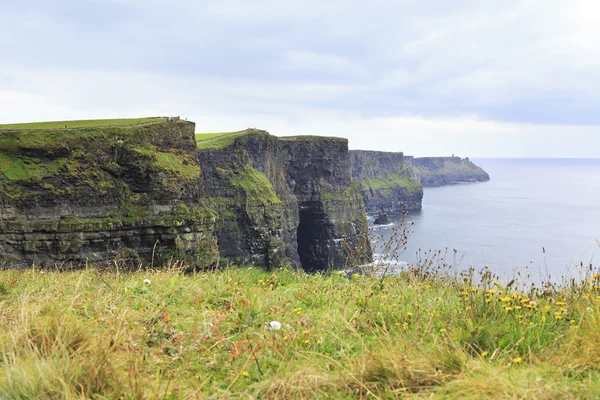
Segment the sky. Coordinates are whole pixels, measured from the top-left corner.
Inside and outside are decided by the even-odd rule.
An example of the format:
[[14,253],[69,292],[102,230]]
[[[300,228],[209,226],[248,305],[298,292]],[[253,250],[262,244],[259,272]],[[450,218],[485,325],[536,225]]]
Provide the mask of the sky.
[[405,152],[417,156],[460,155],[474,157],[600,157],[600,0],[277,0],[166,0],[90,0],[0,0],[0,123],[173,115],[197,122],[196,132],[215,132],[259,128],[279,136],[304,134],[348,137],[350,148]]

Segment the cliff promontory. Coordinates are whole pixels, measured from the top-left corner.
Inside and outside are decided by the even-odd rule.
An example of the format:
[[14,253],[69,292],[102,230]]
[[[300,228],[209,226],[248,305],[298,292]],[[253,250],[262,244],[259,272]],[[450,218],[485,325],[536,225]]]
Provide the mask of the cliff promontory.
[[369,212],[376,212],[382,209],[386,210],[397,211],[404,209],[411,210],[420,209],[423,196],[423,190],[421,184],[415,177],[402,152],[397,153],[374,151],[352,150],[350,154],[351,173],[354,180],[360,185],[366,208]]
[[107,262],[116,258],[129,265],[136,265],[141,262],[158,263],[174,257],[198,266],[213,265],[219,260],[214,226],[217,214],[203,203],[202,173],[197,157],[193,123],[178,120],[168,121],[163,118],[157,121],[141,121],[134,125],[97,127],[22,129],[16,127],[0,131],[0,265],[16,266],[73,264],[81,265],[87,262]]
[[489,176],[483,169],[471,162],[468,158],[462,159],[458,157],[434,157],[416,158],[399,153],[374,151],[352,150],[350,154],[351,173],[354,180],[360,185],[367,211],[376,212],[382,210],[397,212],[403,210],[418,210],[422,207],[423,190],[422,186],[437,186],[467,182],[478,182],[490,180]]
[[346,139],[318,137],[294,137],[278,138],[258,130],[249,130],[199,141],[199,159],[203,170],[207,196],[220,217],[216,228],[221,256],[244,262],[250,261],[270,267],[286,262],[302,266],[307,272],[353,265],[368,260],[371,253],[368,239],[365,211],[360,190],[350,177],[348,143]]
[[347,139],[311,137],[277,138],[263,131],[251,130],[228,134],[210,134],[197,145],[194,124],[177,118],[156,118],[145,120],[116,120],[94,125],[91,121],[0,126],[0,266],[79,266],[89,263],[107,263],[117,260],[117,264],[127,266],[146,264],[159,265],[169,260],[178,260],[199,268],[217,265],[224,257],[240,263],[253,263],[271,268],[291,264],[312,272],[351,266],[369,260],[371,256],[364,205],[360,189],[351,179]]
[[416,178],[425,186],[437,186],[460,183],[471,182],[481,182],[490,180],[488,173],[467,158],[453,157],[429,157],[417,158],[407,157],[407,162]]

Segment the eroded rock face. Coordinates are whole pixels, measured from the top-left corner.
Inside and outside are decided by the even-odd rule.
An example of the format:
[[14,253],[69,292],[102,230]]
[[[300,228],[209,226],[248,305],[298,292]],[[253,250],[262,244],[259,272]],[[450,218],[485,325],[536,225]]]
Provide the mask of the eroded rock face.
[[459,157],[427,157],[419,158],[407,157],[407,163],[412,170],[416,178],[425,186],[437,186],[468,182],[481,182],[490,180],[489,175],[480,167],[476,165],[467,158],[462,159]]
[[27,130],[0,132],[0,266],[64,266],[111,262],[116,258],[122,266],[136,266],[140,263],[159,265],[170,259],[183,261],[194,268],[216,265],[220,256],[270,267],[292,264],[313,271],[352,266],[370,260],[371,252],[367,236],[366,216],[360,189],[350,178],[348,147],[346,139],[302,137],[280,139],[261,131],[245,132],[224,145],[197,150],[193,124],[181,120],[135,126],[82,129]]
[[202,176],[197,157],[193,123],[178,121],[127,127],[47,130],[28,130],[0,132],[0,265],[17,266],[45,265],[49,266],[109,262],[116,258],[121,260],[123,265],[135,266],[140,262],[157,264],[170,258],[186,261],[192,266],[206,267],[219,261],[214,228],[216,213],[204,205]]
[[199,149],[199,159],[203,169],[207,196],[220,215],[217,229],[221,255],[239,261],[251,261],[271,268],[288,263],[301,266],[309,272],[355,265],[371,258],[371,252],[367,236],[366,216],[360,191],[350,178],[347,142],[345,139],[312,137],[276,138],[263,131],[247,131],[225,147]]
[[418,210],[422,207],[423,190],[420,183],[413,173],[402,152],[397,153],[373,151],[351,150],[350,155],[350,161],[352,177],[357,181],[361,188],[364,199],[365,206],[368,212],[378,212],[382,209],[386,211],[399,212],[403,210]]

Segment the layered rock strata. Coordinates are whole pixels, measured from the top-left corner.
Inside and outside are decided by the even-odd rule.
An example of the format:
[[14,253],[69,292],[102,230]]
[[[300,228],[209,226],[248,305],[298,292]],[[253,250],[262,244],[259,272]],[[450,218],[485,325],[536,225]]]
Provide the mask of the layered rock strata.
[[202,176],[197,156],[193,122],[174,121],[124,127],[39,130],[17,130],[0,132],[0,266],[63,265],[81,265],[87,262],[108,262],[116,258],[124,265],[134,266],[141,262],[158,264],[169,259],[177,259],[199,267],[214,265],[218,260],[218,250],[214,228],[217,214],[204,204]]
[[415,177],[425,186],[437,186],[460,183],[471,182],[481,182],[490,180],[488,173],[467,158],[454,157],[427,157],[419,158],[407,157],[406,162],[410,167]]
[[403,210],[419,210],[422,205],[423,191],[422,186],[413,173],[403,153],[398,153],[374,151],[352,150],[350,156],[351,175],[360,186],[364,199],[365,206],[368,212],[377,212],[381,210],[396,212]]
[[309,272],[346,267],[368,261],[371,255],[367,232],[366,216],[360,189],[351,179],[347,139],[312,137],[277,138],[263,131],[249,130],[211,141],[200,143],[199,158],[204,174],[205,188],[211,204],[220,215],[217,230],[221,255],[242,262],[252,262],[272,267],[288,263],[301,266]]
[[399,153],[372,151],[352,150],[350,154],[351,175],[359,184],[363,194],[365,206],[368,212],[377,212],[381,210],[396,212],[403,210],[418,210],[422,207],[423,190],[422,186],[437,186],[467,182],[480,182],[490,180],[489,176],[483,169],[476,165],[467,158],[454,157],[432,157],[416,158]]

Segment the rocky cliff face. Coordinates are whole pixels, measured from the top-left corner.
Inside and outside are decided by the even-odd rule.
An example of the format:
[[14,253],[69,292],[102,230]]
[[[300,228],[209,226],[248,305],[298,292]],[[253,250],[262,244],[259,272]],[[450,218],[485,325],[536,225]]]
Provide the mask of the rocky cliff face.
[[421,208],[423,194],[423,190],[421,185],[414,175],[403,153],[396,153],[373,151],[352,150],[350,154],[351,173],[353,178],[360,185],[367,211],[376,212],[382,209],[389,211],[413,210]]
[[106,262],[117,258],[131,266],[141,262],[159,262],[173,257],[200,267],[214,264],[219,258],[214,231],[216,213],[204,205],[201,171],[197,157],[193,123],[178,121],[117,128],[0,131],[0,265],[22,266],[98,262]]
[[346,139],[314,137],[276,138],[263,131],[251,130],[200,144],[199,158],[204,174],[206,194],[220,216],[217,231],[221,256],[273,267],[289,262],[310,271],[344,267],[368,260],[371,254],[367,234],[366,217],[360,190],[350,177],[348,146]]
[[416,178],[425,186],[439,186],[449,184],[468,182],[478,182],[487,181],[491,178],[483,169],[471,162],[468,158],[462,159],[459,157],[431,157],[417,158],[407,157],[406,161],[412,170]]

